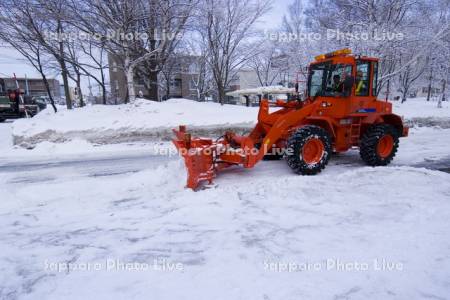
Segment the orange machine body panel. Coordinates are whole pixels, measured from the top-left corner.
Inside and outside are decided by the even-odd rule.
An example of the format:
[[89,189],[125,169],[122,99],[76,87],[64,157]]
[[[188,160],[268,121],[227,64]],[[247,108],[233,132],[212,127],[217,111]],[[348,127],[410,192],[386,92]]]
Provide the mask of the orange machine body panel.
[[[257,163],[272,149],[283,148],[292,132],[305,125],[317,125],[327,130],[332,140],[334,152],[342,152],[354,147],[358,147],[361,137],[370,125],[380,123],[387,123],[393,125],[398,131],[400,136],[407,136],[408,128],[404,126],[401,118],[392,113],[392,103],[378,100],[375,94],[375,86],[374,73],[378,62],[377,58],[361,57],[345,54],[340,54],[327,57],[317,58],[310,66],[310,70],[316,65],[322,64],[341,65],[351,68],[351,73],[346,76],[357,77],[357,64],[362,61],[370,68],[368,94],[364,96],[356,96],[354,84],[349,95],[341,97],[321,95],[312,96],[307,93],[307,98],[303,101],[297,101],[285,102],[277,100],[276,103],[271,103],[267,100],[261,100],[257,124],[248,136],[239,136],[228,131],[222,138],[215,142],[208,139],[191,138],[183,125],[179,130],[174,130],[177,138],[172,141],[184,158],[188,172],[188,178],[187,187],[194,189],[203,181],[211,182],[218,170],[234,165],[241,165],[246,168],[251,168]],[[276,111],[270,112],[270,107],[276,107]]]

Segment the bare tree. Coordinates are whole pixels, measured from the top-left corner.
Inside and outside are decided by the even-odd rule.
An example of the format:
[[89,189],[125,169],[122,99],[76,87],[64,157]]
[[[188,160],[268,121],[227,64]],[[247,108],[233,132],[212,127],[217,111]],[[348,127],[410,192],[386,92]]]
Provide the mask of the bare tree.
[[[402,103],[405,102],[413,84],[417,81],[423,73],[425,69],[425,67],[428,62],[426,59],[421,58],[416,61],[415,64],[406,65],[402,72],[398,75],[398,79],[399,87],[402,97]],[[400,64],[402,64],[402,59],[405,59],[405,56],[409,56],[411,53],[406,53],[401,56],[400,60]]]
[[[67,66],[65,45],[63,36],[67,25],[66,18],[67,20],[67,0],[18,0],[25,2],[23,3],[17,4],[17,0],[14,0],[14,6],[16,6],[23,11],[25,23],[34,33],[36,39],[47,52],[54,57],[60,67],[64,90],[66,105],[68,109],[72,109],[72,103],[69,88],[68,75],[69,71]],[[36,24],[37,20],[42,20],[45,27],[43,32]],[[56,38],[49,37],[47,33],[56,33]]]
[[51,91],[44,66],[43,62],[45,55],[44,49],[42,47],[34,38],[34,33],[26,30],[21,22],[13,22],[10,20],[20,19],[20,15],[17,15],[17,11],[13,10],[10,10],[7,2],[0,2],[0,40],[2,40],[14,48],[19,53],[38,71],[41,76],[52,107],[56,114],[57,110],[55,105],[54,96]]
[[101,37],[108,52],[121,59],[126,76],[129,99],[133,102],[135,98],[134,81],[136,68],[142,64],[150,65],[150,71],[147,76],[151,86],[150,95],[153,100],[158,100],[158,74],[168,58],[175,48],[195,5],[196,0],[151,0],[147,1],[141,0],[118,1],[100,0],[71,0],[77,21],[73,24],[85,32]]
[[255,72],[258,78],[258,80],[261,86],[268,86],[273,85],[276,80],[282,73],[287,71],[288,67],[286,54],[282,53],[277,44],[270,41],[263,40],[255,45],[255,49],[262,49],[257,54],[250,59],[248,64]]
[[255,34],[254,27],[255,22],[269,9],[268,1],[264,0],[250,0],[246,1],[236,0],[203,0],[202,11],[201,10],[199,29],[203,42],[207,45],[208,53],[208,62],[212,71],[217,91],[219,103],[223,104],[225,99],[225,93],[231,79],[234,71],[251,57],[254,53],[243,46],[247,39]]
[[164,95],[165,100],[169,99],[170,98],[171,90],[171,86],[173,85],[175,73],[179,73],[181,70],[181,62],[176,58],[172,56],[166,60],[166,62],[160,73],[162,78],[161,83],[160,83],[163,88],[165,92],[165,97]]
[[208,47],[198,36],[198,32],[193,32],[193,36],[186,38],[181,45],[180,51],[189,54],[190,60],[187,64],[187,69],[186,71],[189,77],[189,85],[191,89],[194,88],[196,92],[196,101],[205,101],[207,96],[211,94],[214,85],[212,71],[208,63]]
[[192,85],[195,87],[196,93],[196,97],[198,101],[206,101],[206,96],[210,94],[212,89],[213,78],[212,73],[207,62],[207,57],[205,56],[205,52],[201,52],[196,58],[194,62],[190,65],[189,70],[189,74]]
[[[357,53],[380,58],[380,69],[378,91],[384,87],[391,79],[403,72],[411,71],[412,67],[420,57],[424,56],[428,49],[445,35],[445,24],[441,24],[437,29],[429,30],[429,22],[435,17],[429,12],[432,7],[435,7],[438,0],[427,1],[395,0],[364,1],[360,0],[314,0],[315,7],[311,7],[306,14],[311,17],[310,26],[315,30],[320,32],[327,37],[326,42],[330,50],[345,47],[351,48]],[[403,51],[414,48],[413,55],[409,59],[399,58]]]
[[[59,65],[63,81],[67,108],[71,110],[72,106],[70,96],[68,80],[68,69],[66,63],[64,43],[62,37],[66,23],[65,20],[66,4],[66,0],[3,0],[7,8],[6,10],[9,15],[9,22],[21,22],[21,27],[27,37],[34,43],[39,44],[41,50],[52,56]],[[55,34],[49,36],[49,33]]]
[[80,66],[81,62],[80,61],[80,50],[76,42],[71,40],[65,42],[67,52],[66,59],[69,66],[67,76],[75,82],[76,86],[77,94],[80,106],[80,107],[84,107],[84,102],[83,95],[81,87],[81,79],[83,74],[83,70]]
[[85,73],[85,75],[95,80],[99,86],[101,90],[102,102],[105,106],[107,104],[107,100],[106,81],[105,71],[108,67],[108,63],[106,57],[106,52],[103,41],[97,42],[92,39],[87,40],[87,41],[80,43],[80,48],[83,53],[87,57],[88,63],[80,63],[79,66]]

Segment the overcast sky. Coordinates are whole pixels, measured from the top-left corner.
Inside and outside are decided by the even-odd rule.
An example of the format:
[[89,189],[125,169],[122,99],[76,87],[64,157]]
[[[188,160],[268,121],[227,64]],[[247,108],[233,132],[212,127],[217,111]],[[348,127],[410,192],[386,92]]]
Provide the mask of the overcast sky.
[[[12,77],[15,72],[17,77],[25,77],[25,75],[29,78],[36,77],[40,77],[39,73],[31,66],[13,49],[5,45],[0,45],[0,77],[7,77],[11,76]],[[270,29],[274,29],[280,26],[282,21],[283,15],[287,12],[287,7],[293,0],[275,0],[271,10],[258,25],[258,27]],[[86,90],[88,85],[87,82],[83,82],[83,89]],[[49,73],[49,78],[56,77]],[[58,75],[57,78],[62,82]],[[70,85],[74,85],[71,81]]]

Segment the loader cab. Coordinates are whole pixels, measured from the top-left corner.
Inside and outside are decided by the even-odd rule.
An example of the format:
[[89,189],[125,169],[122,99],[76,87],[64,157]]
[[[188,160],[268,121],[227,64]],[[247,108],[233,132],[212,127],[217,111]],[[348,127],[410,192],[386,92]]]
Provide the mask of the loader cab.
[[350,49],[343,49],[326,54],[317,56],[315,61],[309,66],[309,70],[306,94],[310,102],[320,101],[325,108],[319,113],[322,115],[343,116],[353,113],[371,111],[375,108],[380,107],[386,111],[385,104],[376,103],[378,72],[378,59],[370,57],[351,55]]
[[352,75],[353,71],[353,66],[348,63],[339,63],[335,64],[331,61],[324,62],[311,65],[308,81],[308,96],[315,98],[316,97],[350,97],[352,86],[354,80]]
[[363,97],[376,97],[378,74],[378,60],[374,58],[349,55],[352,53],[349,49],[343,49],[337,51],[317,56],[315,62],[310,65],[307,86],[307,95],[312,98],[321,97],[337,97],[344,98],[353,96],[358,98]]

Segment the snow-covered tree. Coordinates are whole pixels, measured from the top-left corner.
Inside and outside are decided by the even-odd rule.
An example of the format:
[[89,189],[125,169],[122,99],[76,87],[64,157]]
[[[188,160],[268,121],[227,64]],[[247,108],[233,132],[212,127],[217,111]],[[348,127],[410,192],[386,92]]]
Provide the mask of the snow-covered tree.
[[153,100],[158,100],[158,75],[167,60],[171,55],[185,30],[186,24],[196,3],[196,0],[151,0],[147,1],[141,0],[115,1],[103,0],[71,0],[73,9],[77,20],[74,25],[85,32],[100,38],[104,43],[106,49],[121,61],[123,69],[127,79],[128,96],[131,102],[135,100],[134,81],[137,67],[144,64],[148,65],[146,77],[150,83],[150,95]]
[[[425,1],[395,0],[314,0],[313,5],[305,12],[309,17],[309,23],[312,29],[327,37],[326,42],[330,51],[339,48],[348,47],[353,49],[355,53],[377,57],[380,59],[380,71],[378,92],[387,84],[401,73],[411,71],[418,60],[422,58],[430,48],[437,44],[446,34],[446,28],[449,22],[443,22],[431,29],[430,24],[435,18],[435,9],[440,6],[440,0]],[[412,54],[407,59],[403,55],[406,51]]]
[[212,71],[217,92],[218,100],[222,105],[224,103],[226,90],[232,78],[233,73],[245,62],[254,55],[254,50],[249,45],[249,38],[253,37],[256,33],[254,29],[255,22],[268,10],[269,0],[202,0],[201,9],[198,14],[199,23],[197,27],[202,40],[208,50],[208,63]]
[[288,71],[288,64],[287,57],[281,50],[277,43],[272,41],[264,40],[254,44],[256,49],[260,49],[253,57],[249,59],[248,65],[254,70],[258,78],[258,80],[261,86],[270,86],[278,83],[281,74]]

